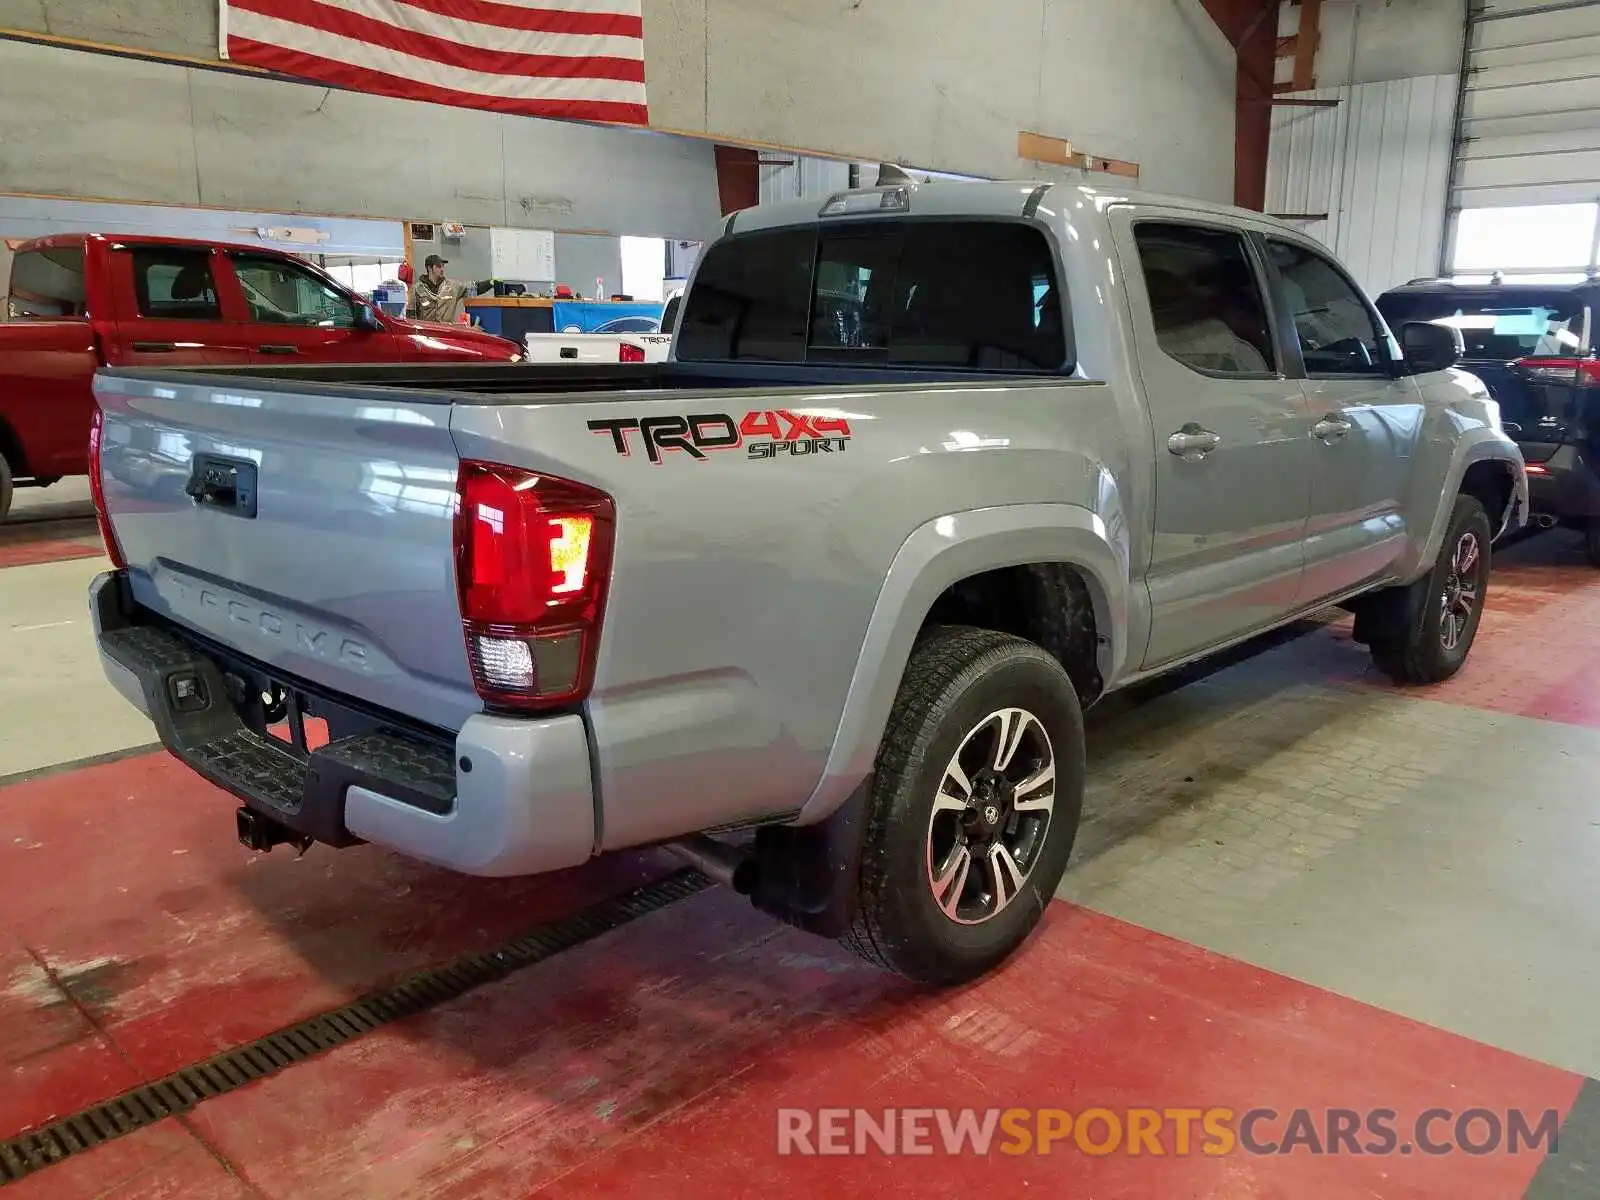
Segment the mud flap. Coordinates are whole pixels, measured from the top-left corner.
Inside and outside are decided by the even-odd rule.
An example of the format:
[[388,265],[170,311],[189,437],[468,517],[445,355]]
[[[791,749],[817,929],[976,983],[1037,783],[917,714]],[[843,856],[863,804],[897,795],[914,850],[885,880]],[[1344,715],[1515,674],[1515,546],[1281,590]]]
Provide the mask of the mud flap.
[[840,938],[850,927],[855,915],[861,846],[872,780],[870,775],[827,820],[810,826],[774,825],[758,829],[754,847],[758,868],[751,902],[758,910],[806,932],[829,938]]

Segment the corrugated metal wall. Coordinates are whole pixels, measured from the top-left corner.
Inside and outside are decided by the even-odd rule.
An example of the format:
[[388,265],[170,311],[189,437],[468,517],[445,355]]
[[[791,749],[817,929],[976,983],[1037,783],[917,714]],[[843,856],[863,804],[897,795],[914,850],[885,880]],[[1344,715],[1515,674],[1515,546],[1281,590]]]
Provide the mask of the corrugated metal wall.
[[1331,248],[1373,295],[1409,278],[1436,275],[1444,234],[1458,76],[1453,74],[1410,78],[1307,93],[1309,98],[1340,101],[1334,108],[1280,107],[1274,110],[1266,206],[1270,213],[1299,216],[1298,224]]

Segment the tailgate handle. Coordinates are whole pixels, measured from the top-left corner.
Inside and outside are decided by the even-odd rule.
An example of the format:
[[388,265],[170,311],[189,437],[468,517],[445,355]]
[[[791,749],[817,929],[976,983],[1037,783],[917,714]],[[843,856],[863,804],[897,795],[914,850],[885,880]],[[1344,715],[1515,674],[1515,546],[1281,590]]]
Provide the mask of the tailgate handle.
[[256,514],[256,464],[249,461],[210,456],[196,456],[184,490],[197,504],[247,518],[254,518]]
[[576,347],[565,346],[560,348],[559,354],[561,359],[578,359],[580,350]]

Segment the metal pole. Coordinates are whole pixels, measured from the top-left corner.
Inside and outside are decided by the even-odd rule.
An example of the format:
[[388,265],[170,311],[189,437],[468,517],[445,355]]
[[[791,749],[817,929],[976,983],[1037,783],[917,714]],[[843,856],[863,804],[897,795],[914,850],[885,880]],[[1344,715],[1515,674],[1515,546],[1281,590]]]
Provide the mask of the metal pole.
[[1438,274],[1444,278],[1452,274],[1459,210],[1455,197],[1466,140],[1464,132],[1465,112],[1473,38],[1484,7],[1481,0],[1475,4],[1469,0],[1463,32],[1463,44],[1458,81],[1446,192]]

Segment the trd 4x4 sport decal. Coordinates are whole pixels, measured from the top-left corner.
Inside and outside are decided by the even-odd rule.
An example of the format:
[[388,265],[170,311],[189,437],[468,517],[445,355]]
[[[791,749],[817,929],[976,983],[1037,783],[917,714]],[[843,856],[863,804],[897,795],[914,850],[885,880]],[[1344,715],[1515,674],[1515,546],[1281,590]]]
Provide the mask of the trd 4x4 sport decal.
[[630,457],[633,447],[632,433],[637,435],[651,463],[660,464],[668,451],[682,451],[697,460],[707,460],[707,453],[744,448],[748,459],[773,459],[844,451],[852,433],[845,418],[799,415],[785,410],[749,411],[738,421],[726,413],[588,420],[587,425],[592,432],[610,434],[617,454]]

